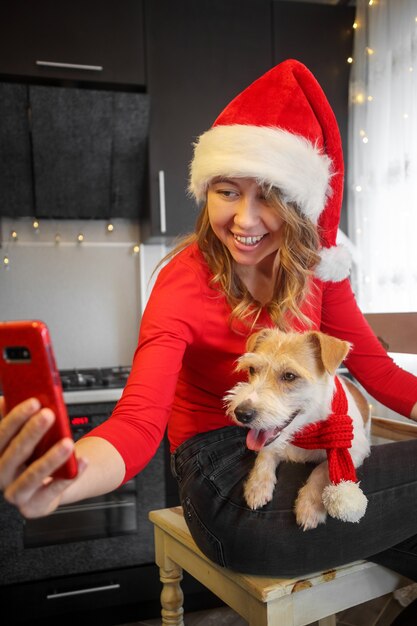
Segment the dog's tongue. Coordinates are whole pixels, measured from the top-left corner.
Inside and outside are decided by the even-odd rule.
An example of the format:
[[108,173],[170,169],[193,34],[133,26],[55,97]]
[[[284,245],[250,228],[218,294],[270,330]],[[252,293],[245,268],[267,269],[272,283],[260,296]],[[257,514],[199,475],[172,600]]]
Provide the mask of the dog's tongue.
[[281,430],[277,427],[265,430],[260,430],[250,429],[247,435],[246,442],[247,448],[254,451],[258,451],[262,449],[265,445],[271,441],[276,438],[280,431]]

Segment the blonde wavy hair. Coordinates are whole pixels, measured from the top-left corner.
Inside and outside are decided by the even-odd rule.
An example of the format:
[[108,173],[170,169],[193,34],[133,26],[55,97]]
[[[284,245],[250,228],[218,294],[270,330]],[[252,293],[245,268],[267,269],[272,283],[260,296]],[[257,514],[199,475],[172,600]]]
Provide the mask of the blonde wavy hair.
[[[317,228],[309,219],[304,217],[295,206],[284,202],[281,198],[278,190],[274,187],[265,190],[265,196],[271,208],[277,211],[284,222],[282,226],[282,243],[277,253],[279,260],[272,299],[264,306],[277,327],[288,331],[290,317],[300,318],[308,327],[310,320],[300,311],[300,306],[307,296],[311,284],[309,280],[319,260],[319,238]],[[230,322],[233,327],[234,320],[243,322],[252,330],[256,327],[263,305],[254,299],[237,274],[233,258],[225,245],[220,241],[211,228],[206,204],[202,209],[196,223],[195,232],[182,237],[170,252],[158,265],[157,269],[190,244],[197,243],[213,275],[211,285],[220,289],[224,293],[231,308]]]

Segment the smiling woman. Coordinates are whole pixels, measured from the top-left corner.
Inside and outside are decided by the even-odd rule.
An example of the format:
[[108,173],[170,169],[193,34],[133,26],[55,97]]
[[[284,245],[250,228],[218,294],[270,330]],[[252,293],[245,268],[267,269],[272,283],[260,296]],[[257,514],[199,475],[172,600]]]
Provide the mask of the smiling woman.
[[280,215],[279,207],[274,204],[272,194],[267,197],[263,189],[253,178],[235,178],[211,183],[208,188],[207,199],[208,216],[213,232],[229,251],[236,264],[237,273],[246,287],[254,298],[263,304],[271,300],[277,271],[278,271],[277,254],[282,242],[282,232],[283,220]]

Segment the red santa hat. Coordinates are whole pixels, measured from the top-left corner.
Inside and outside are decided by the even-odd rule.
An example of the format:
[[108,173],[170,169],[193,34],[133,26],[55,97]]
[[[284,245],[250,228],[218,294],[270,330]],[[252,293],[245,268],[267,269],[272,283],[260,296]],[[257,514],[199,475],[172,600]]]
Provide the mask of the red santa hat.
[[222,112],[209,130],[201,135],[196,144],[190,170],[190,191],[198,201],[204,200],[209,182],[215,177],[253,177],[261,184],[271,185],[279,189],[284,200],[295,204],[303,214],[318,226],[322,248],[320,253],[321,259],[316,269],[316,275],[323,280],[340,281],[349,275],[351,259],[348,250],[340,245],[336,245],[343,191],[344,169],[340,134],[335,116],[323,91],[312,73],[302,64],[295,60],[287,60],[274,67],[239,94]]

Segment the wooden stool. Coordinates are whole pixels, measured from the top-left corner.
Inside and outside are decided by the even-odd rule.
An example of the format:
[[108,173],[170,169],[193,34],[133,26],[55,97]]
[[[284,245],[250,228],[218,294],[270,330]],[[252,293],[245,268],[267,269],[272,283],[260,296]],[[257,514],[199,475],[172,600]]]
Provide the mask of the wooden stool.
[[161,595],[162,625],[183,626],[183,595],[180,585],[183,569],[190,574],[241,616],[252,626],[304,626],[318,620],[320,626],[336,626],[335,613],[393,591],[409,583],[407,579],[383,567],[370,562],[360,561],[325,572],[313,574],[301,580],[272,578],[239,574],[214,564],[199,550],[192,538],[184,520],[182,507],[151,511],[149,517],[154,526],[155,536],[155,560],[160,569],[160,578],[163,585]]

